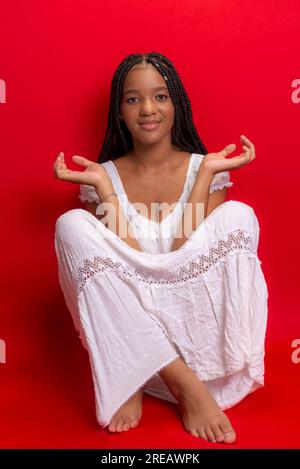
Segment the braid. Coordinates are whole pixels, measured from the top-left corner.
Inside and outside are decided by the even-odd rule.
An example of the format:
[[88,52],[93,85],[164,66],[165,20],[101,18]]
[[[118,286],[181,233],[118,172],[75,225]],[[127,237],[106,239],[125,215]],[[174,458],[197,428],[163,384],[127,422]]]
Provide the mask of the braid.
[[120,105],[122,99],[124,82],[127,74],[134,65],[141,64],[151,63],[163,77],[170,93],[175,110],[175,118],[171,133],[172,133],[172,143],[183,150],[193,153],[207,154],[208,152],[201,140],[194,125],[190,101],[179,76],[171,61],[163,55],[156,52],[151,52],[147,54],[132,54],[127,56],[118,66],[113,76],[110,93],[110,105],[108,117],[108,123],[102,148],[98,159],[98,163],[102,163],[126,155],[133,147],[133,142],[132,137],[124,121],[119,117]]

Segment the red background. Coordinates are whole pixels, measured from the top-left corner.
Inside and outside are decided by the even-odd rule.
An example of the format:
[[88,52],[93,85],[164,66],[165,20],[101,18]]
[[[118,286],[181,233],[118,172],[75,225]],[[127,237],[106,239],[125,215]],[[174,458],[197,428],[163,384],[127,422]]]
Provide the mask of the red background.
[[54,225],[57,217],[66,210],[82,206],[78,198],[79,186],[53,178],[53,163],[59,151],[64,151],[67,163],[74,169],[79,168],[69,160],[74,153],[96,160],[102,144],[107,121],[110,83],[115,69],[127,54],[156,51],[166,55],[177,69],[191,101],[195,125],[208,151],[218,151],[230,143],[237,143],[237,152],[241,151],[239,136],[244,133],[255,145],[257,160],[230,174],[235,186],[228,189],[228,199],[244,201],[255,209],[260,225],[259,256],[269,289],[269,315],[266,343],[266,385],[226,412],[237,432],[236,448],[283,447],[300,447],[299,427],[300,413],[298,401],[300,381],[300,364],[291,362],[292,341],[300,337],[299,302],[299,225],[298,220],[300,91],[292,87],[293,81],[300,78],[299,59],[300,3],[295,0],[208,1],[134,0],[107,2],[92,0],[19,1],[2,2],[0,14],[0,78],[6,82],[6,103],[0,104],[2,214],[2,261],[0,339],[5,340],[7,349],[6,363],[0,363],[0,447],[12,447],[185,448],[225,448],[193,437],[184,430],[176,406],[145,395],[142,420],[137,428],[120,434],[111,434],[100,428],[95,420],[94,399],[88,357],[78,338],[58,284],[54,242]]

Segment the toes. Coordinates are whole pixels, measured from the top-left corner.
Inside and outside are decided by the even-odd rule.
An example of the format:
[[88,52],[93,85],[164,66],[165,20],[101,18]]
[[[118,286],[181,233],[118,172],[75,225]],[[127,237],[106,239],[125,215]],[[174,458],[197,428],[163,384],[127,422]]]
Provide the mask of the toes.
[[232,431],[224,433],[224,441],[225,443],[229,443],[230,444],[235,442],[236,440],[236,435],[234,431]]
[[216,440],[213,432],[210,426],[208,426],[205,428],[205,432],[207,436],[208,441],[211,442],[216,442]]
[[127,421],[124,425],[123,430],[124,431],[128,431],[130,427],[130,422]]
[[208,441],[209,441],[205,431],[204,428],[199,429],[197,430],[200,437],[205,440]]
[[234,443],[236,440],[236,434],[229,422],[227,422],[223,424],[220,424],[220,426],[224,436],[224,443]]
[[138,425],[138,421],[139,420],[135,419],[131,422],[130,427],[130,428],[134,428]]
[[116,427],[117,432],[119,432],[123,431],[124,424],[124,420],[123,419],[119,419]]
[[216,441],[220,443],[224,441],[224,436],[222,431],[219,425],[217,424],[212,424],[211,426],[215,437]]
[[127,420],[126,422],[124,419],[119,418],[111,421],[108,427],[108,430],[112,432],[118,432],[127,431],[131,428],[133,428],[137,426],[138,424],[138,420],[136,419],[135,418],[132,422]]
[[112,420],[109,425],[108,428],[109,431],[114,432],[116,431],[116,424],[115,420]]
[[199,438],[199,435],[196,429],[192,429],[190,432],[192,435]]

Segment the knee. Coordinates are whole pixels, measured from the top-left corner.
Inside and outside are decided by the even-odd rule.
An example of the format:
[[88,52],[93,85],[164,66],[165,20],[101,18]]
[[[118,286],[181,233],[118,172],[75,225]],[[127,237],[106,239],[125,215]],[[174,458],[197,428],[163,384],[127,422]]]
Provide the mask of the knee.
[[256,217],[254,210],[251,206],[243,202],[235,200],[229,200],[226,205],[226,209],[229,216],[233,216],[240,219],[247,219]]
[[259,230],[259,223],[254,210],[251,206],[243,202],[234,200],[230,200],[222,204],[223,208],[222,212],[221,221],[222,225],[231,226],[239,228],[245,228],[248,232],[257,234]]
[[57,218],[55,225],[55,236],[65,237],[69,235],[73,235],[84,227],[86,221],[89,214],[86,210],[80,208],[77,208],[66,211]]

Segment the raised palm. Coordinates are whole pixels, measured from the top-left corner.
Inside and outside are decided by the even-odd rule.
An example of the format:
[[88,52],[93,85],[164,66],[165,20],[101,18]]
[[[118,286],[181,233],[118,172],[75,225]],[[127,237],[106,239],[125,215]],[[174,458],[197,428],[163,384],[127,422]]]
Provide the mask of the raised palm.
[[86,168],[84,171],[79,171],[68,169],[65,163],[64,159],[64,155],[61,151],[57,157],[54,166],[54,174],[57,179],[68,181],[73,183],[90,185],[95,187],[109,178],[109,177],[103,166],[98,163],[89,160],[81,156],[75,155],[71,158],[74,162]]
[[235,170],[247,164],[252,161],[256,158],[254,146],[246,137],[242,135],[241,137],[241,141],[243,145],[243,152],[239,155],[234,157],[228,158],[226,157],[229,155],[236,149],[236,145],[234,144],[227,145],[224,149],[219,152],[206,154],[201,163],[206,170],[213,174],[224,171]]

